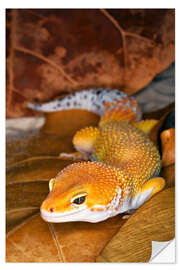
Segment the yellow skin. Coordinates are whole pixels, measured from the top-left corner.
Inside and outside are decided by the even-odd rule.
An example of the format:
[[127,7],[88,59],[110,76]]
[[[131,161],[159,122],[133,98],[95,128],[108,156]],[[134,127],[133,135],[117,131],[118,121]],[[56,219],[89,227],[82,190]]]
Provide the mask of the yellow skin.
[[[157,121],[152,120],[135,123],[135,116],[130,109],[126,120],[122,117],[122,113],[117,107],[116,110],[109,111],[102,117],[98,128],[94,127],[85,128],[77,132],[73,139],[73,144],[77,150],[90,158],[91,162],[83,162],[72,164],[60,172],[55,179],[51,179],[49,185],[51,191],[41,207],[41,215],[46,221],[53,222],[83,221],[94,222],[99,222],[115,215],[136,209],[156,193],[163,189],[165,182],[163,178],[157,177],[159,173],[161,165],[160,156],[156,147],[150,140],[147,134]],[[70,156],[75,157],[76,153]]]

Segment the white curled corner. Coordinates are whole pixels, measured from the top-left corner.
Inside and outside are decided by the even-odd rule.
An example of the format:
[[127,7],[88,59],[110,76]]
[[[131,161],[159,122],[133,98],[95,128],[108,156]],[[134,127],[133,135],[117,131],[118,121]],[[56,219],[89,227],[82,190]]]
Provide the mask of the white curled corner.
[[[167,262],[171,263],[175,262],[175,247],[173,243],[174,242],[175,244],[175,240],[174,239],[169,241],[164,242],[152,241],[152,252],[151,257],[149,261],[150,263],[154,263],[158,262],[161,263],[165,263]],[[168,246],[170,249],[170,244],[172,244],[171,251],[172,254],[167,254],[170,256],[164,255],[163,257],[163,253],[167,248]]]

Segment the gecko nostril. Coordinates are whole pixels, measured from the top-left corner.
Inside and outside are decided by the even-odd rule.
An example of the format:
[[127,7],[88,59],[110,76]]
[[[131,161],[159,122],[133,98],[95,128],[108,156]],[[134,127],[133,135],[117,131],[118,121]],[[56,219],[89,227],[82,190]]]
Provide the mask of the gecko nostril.
[[54,208],[50,208],[49,210],[50,212],[54,212]]

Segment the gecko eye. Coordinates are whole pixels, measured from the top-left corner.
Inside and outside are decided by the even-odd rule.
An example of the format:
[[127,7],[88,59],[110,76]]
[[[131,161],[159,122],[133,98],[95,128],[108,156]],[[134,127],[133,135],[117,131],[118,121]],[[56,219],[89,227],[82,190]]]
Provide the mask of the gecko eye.
[[84,203],[86,198],[87,193],[83,194],[78,195],[71,200],[71,203],[76,205],[80,205]]
[[74,204],[78,204],[78,205],[83,203],[85,200],[85,196],[80,196],[82,197],[76,198],[73,202]]

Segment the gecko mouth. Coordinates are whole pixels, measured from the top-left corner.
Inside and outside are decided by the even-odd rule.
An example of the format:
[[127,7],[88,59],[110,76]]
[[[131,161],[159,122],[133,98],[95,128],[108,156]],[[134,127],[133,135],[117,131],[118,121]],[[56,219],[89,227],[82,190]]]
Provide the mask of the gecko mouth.
[[50,213],[45,210],[42,209],[41,212],[41,216],[45,221],[53,223],[60,223],[77,221],[81,221],[94,223],[102,221],[108,218],[109,216],[107,212],[106,211],[98,212],[99,211],[91,212],[91,210],[85,208],[74,211],[71,211],[67,213]]
[[63,222],[76,221],[80,219],[78,218],[84,217],[86,216],[85,211],[86,213],[86,209],[78,209],[80,210],[72,211],[71,211],[67,213],[49,213],[49,212],[45,210],[41,210],[41,216],[44,220],[48,222],[59,223]]

